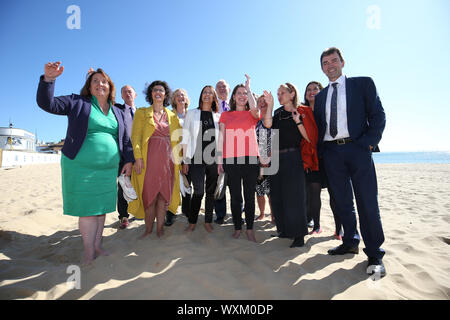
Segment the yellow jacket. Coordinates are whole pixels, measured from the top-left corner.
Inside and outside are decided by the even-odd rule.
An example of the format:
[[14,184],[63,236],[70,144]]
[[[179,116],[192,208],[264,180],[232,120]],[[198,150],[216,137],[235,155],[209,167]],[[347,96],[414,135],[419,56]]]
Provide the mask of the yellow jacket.
[[[133,169],[131,179],[133,186],[139,198],[129,203],[128,207],[128,211],[133,214],[136,218],[141,219],[145,218],[145,211],[142,200],[142,194],[144,183],[145,173],[147,166],[148,141],[155,131],[155,125],[153,117],[153,105],[149,107],[137,109],[134,117],[131,136],[134,155],[135,159],[144,159],[144,168],[139,176]],[[173,190],[171,200],[168,209],[172,212],[176,212],[181,199],[180,194],[179,180],[180,162],[181,164],[180,152],[181,130],[176,130],[181,128],[177,115],[165,107],[164,110],[167,113],[171,140],[172,153],[175,165],[174,171],[175,175]]]

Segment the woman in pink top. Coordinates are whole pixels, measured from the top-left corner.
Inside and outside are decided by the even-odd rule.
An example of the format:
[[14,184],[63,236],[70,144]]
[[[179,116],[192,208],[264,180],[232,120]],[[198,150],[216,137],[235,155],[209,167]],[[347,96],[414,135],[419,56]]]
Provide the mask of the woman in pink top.
[[249,240],[256,242],[255,236],[253,230],[253,225],[255,210],[255,187],[259,171],[258,159],[259,155],[259,150],[256,135],[255,127],[260,118],[260,111],[256,106],[256,102],[250,90],[250,79],[246,74],[247,80],[245,86],[241,83],[234,88],[230,101],[230,111],[223,112],[219,120],[218,167],[219,174],[224,171],[227,173],[231,197],[231,205],[233,221],[235,229],[233,236],[235,238],[239,237],[242,229],[241,208],[241,187],[243,184],[245,205],[245,216],[247,228],[246,233]]

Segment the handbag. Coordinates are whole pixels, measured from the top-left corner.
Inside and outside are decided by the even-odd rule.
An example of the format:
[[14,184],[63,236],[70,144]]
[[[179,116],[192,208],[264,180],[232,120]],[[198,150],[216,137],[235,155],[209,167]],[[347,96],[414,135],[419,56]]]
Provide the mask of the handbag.
[[222,172],[218,177],[216,189],[214,193],[214,199],[216,200],[220,200],[224,198],[226,190],[227,178],[227,174],[224,172]]

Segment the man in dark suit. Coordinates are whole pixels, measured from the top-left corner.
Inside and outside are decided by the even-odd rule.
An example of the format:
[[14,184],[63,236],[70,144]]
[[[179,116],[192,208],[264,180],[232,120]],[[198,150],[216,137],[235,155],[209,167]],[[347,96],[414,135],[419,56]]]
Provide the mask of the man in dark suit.
[[[124,85],[121,90],[121,94],[124,104],[116,104],[116,106],[120,108],[124,111],[125,121],[125,126],[127,134],[131,139],[131,135],[132,123],[136,109],[135,103],[134,101],[137,95],[133,87],[129,85]],[[128,203],[125,199],[123,195],[122,185],[118,184],[117,205],[117,210],[119,214],[119,219],[120,223],[119,228],[124,230],[129,224]],[[119,176],[121,171],[124,163],[122,158],[119,165]]]
[[315,97],[315,108],[314,113],[319,133],[318,152],[323,158],[331,189],[335,196],[337,209],[344,228],[343,244],[327,252],[331,255],[357,254],[360,237],[357,230],[356,217],[353,201],[354,194],[358,211],[361,232],[365,245],[364,251],[368,257],[367,273],[371,275],[376,274],[383,278],[386,272],[382,260],[385,252],[380,246],[385,241],[379,212],[376,174],[371,152],[379,151],[378,147],[385,125],[385,114],[374,83],[370,77],[361,77],[347,78],[342,72],[345,62],[339,49],[333,47],[325,50],[321,56],[321,67],[331,83]]

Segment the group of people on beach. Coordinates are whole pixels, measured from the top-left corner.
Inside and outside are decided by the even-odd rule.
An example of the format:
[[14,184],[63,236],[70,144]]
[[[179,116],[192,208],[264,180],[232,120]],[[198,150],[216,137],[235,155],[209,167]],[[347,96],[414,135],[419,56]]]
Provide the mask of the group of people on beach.
[[[190,102],[187,91],[180,88],[172,92],[166,81],[153,81],[144,91],[149,107],[135,108],[136,90],[127,84],[120,91],[125,104],[115,104],[115,84],[102,69],[90,69],[80,94],[54,97],[55,80],[65,70],[60,62],[46,64],[38,86],[37,103],[43,109],[54,114],[67,115],[69,122],[61,159],[63,202],[64,215],[79,216],[79,227],[84,246],[84,262],[89,263],[99,255],[107,254],[101,245],[106,212],[119,211],[119,227],[124,230],[129,224],[129,213],[146,222],[142,239],[152,232],[155,220],[158,237],[164,234],[164,225],[171,226],[180,203],[189,223],[185,231],[194,232],[202,201],[205,196],[205,230],[212,232],[213,210],[216,214],[215,223],[222,224],[226,215],[226,197],[214,199],[219,177],[225,173],[231,199],[231,211],[234,228],[233,238],[239,238],[245,222],[247,240],[257,242],[253,229],[255,217],[255,191],[260,214],[256,219],[264,219],[265,197],[269,198],[271,218],[277,229],[276,237],[293,239],[291,247],[303,247],[305,234],[320,234],[321,189],[327,186],[336,226],[334,236],[343,241],[341,245],[328,251],[329,255],[358,254],[360,238],[356,225],[356,212],[353,200],[355,195],[368,264],[367,273],[385,275],[382,244],[384,239],[377,199],[377,184],[372,152],[377,151],[385,124],[385,114],[372,79],[368,77],[348,78],[341,73],[345,63],[339,48],[332,47],[324,50],[320,58],[321,68],[331,82],[325,89],[317,80],[307,84],[302,103],[294,84],[287,82],[279,86],[277,96],[280,107],[274,111],[274,96],[267,90],[259,96],[251,92],[250,78],[247,74],[245,83],[236,85],[232,91],[225,80],[219,80],[215,87],[206,84],[201,90],[197,108],[189,110]],[[129,176],[138,199],[125,199],[121,185],[116,183],[118,175]],[[180,192],[180,181],[192,186],[192,193]]]

